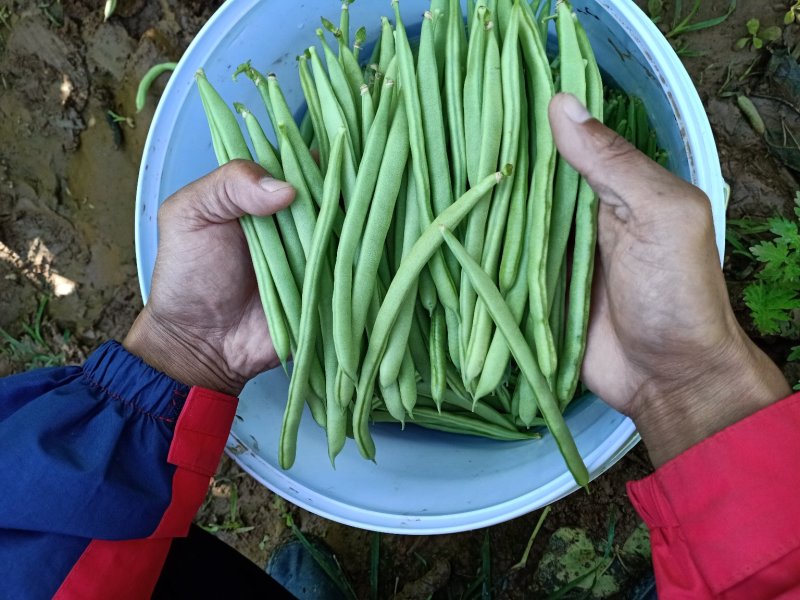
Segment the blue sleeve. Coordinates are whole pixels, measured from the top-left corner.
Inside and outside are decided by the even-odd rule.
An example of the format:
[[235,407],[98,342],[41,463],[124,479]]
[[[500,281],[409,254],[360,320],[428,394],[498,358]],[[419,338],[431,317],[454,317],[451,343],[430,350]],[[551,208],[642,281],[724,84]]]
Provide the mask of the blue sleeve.
[[8,597],[50,597],[91,540],[117,540],[145,538],[154,532],[171,501],[174,466],[167,462],[176,422],[190,389],[153,369],[115,342],[107,342],[94,352],[82,367],[50,368],[0,379],[0,564],[0,582],[5,592],[21,592]]

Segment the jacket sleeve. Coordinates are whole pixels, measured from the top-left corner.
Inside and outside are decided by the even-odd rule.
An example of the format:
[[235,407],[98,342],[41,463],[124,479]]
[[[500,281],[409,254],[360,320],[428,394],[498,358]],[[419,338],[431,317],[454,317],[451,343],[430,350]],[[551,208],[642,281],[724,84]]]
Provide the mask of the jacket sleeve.
[[731,600],[761,598],[800,598],[800,479],[800,394],[795,394],[712,436],[664,465],[648,478],[628,485],[628,493],[635,507],[650,529],[654,565],[659,598],[686,599],[721,598]]
[[235,412],[237,399],[201,388],[190,388],[149,367],[115,342],[107,342],[92,354],[83,366],[45,369],[0,379],[0,518],[0,580],[9,598],[147,598],[159,575],[172,538],[186,535],[221,456]]

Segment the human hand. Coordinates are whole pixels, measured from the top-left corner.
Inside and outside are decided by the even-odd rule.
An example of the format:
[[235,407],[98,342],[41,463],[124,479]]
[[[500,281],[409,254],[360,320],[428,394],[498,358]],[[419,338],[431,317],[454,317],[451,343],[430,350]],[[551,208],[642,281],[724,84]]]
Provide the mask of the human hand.
[[619,136],[592,118],[573,95],[557,95],[550,105],[550,118],[559,151],[587,180],[600,197],[597,258],[587,348],[582,371],[583,382],[611,406],[634,419],[656,467],[709,436],[791,393],[779,369],[748,339],[735,319],[728,297],[715,240],[710,203],[703,192],[654,163]]
[[294,199],[294,190],[289,184],[273,179],[254,162],[233,161],[179,191],[164,202],[158,213],[159,245],[149,301],[134,323],[123,344],[131,352],[155,368],[188,385],[196,385],[237,396],[245,383],[259,373],[279,363],[271,342],[245,237],[237,218],[245,214],[269,215],[287,206]]

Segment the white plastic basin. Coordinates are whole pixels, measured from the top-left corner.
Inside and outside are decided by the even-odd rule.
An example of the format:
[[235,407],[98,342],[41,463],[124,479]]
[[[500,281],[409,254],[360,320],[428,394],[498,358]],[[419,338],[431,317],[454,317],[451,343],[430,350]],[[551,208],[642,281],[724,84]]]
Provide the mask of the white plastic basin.
[[[391,425],[374,426],[378,463],[363,461],[351,439],[337,461],[335,471],[328,462],[325,437],[307,412],[300,429],[297,463],[286,473],[277,466],[278,434],[289,381],[279,368],[254,380],[244,389],[228,447],[234,459],[256,479],[286,499],[326,518],[363,528],[394,533],[432,534],[464,531],[504,521],[544,506],[577,489],[550,435],[539,441],[507,443],[441,433],[409,427],[404,432]],[[136,238],[137,264],[143,298],[148,298],[157,245],[156,215],[159,204],[177,189],[217,167],[194,78],[199,67],[228,102],[243,101],[266,124],[266,115],[255,87],[245,78],[235,84],[230,76],[240,63],[250,58],[259,70],[276,72],[289,102],[298,110],[302,105],[302,95],[296,71],[295,54],[314,42],[320,14],[338,20],[338,5],[328,0],[309,0],[292,3],[276,0],[229,0],[207,23],[182,58],[165,91],[150,130],[141,167],[136,204]],[[724,245],[724,186],[712,133],[698,94],[677,56],[651,22],[630,0],[573,0],[605,73],[626,91],[642,97],[671,160],[670,169],[703,189],[711,199],[720,255]],[[609,468],[639,440],[632,422],[589,394],[568,410],[567,421],[593,478]],[[378,32],[379,16],[391,13],[390,1],[362,0],[351,7],[351,24],[367,26],[372,40]],[[401,0],[402,17],[411,30],[429,4],[425,0]]]

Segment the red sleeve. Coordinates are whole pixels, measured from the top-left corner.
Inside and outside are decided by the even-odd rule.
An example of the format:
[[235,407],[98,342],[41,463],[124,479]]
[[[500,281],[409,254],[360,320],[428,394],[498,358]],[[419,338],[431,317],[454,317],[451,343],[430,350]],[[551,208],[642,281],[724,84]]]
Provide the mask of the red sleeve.
[[628,484],[628,493],[636,509],[649,527],[659,598],[714,598],[750,600],[756,598],[800,598],[800,394],[795,394],[714,435],[667,463],[646,479]]

